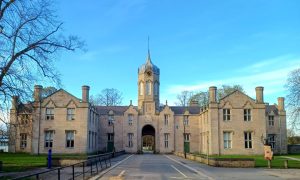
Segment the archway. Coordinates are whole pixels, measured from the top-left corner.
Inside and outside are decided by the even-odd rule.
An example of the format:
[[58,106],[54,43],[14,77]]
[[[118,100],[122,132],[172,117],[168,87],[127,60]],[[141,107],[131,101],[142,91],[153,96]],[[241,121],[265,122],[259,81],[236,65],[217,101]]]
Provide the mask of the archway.
[[153,153],[155,150],[155,130],[153,126],[151,125],[145,125],[142,129],[142,151],[144,152],[148,152]]

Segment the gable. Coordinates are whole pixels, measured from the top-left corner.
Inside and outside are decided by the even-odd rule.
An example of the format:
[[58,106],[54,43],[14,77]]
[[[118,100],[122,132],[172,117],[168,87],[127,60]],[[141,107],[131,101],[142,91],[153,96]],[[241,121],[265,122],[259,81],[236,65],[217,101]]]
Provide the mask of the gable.
[[46,107],[47,106],[52,105],[55,107],[78,107],[80,103],[80,99],[79,99],[66,91],[62,89],[61,89],[57,91],[43,99],[42,103],[42,107]]
[[237,90],[229,94],[220,100],[219,105],[220,103],[220,107],[230,106],[232,108],[253,108],[255,105],[256,104],[254,99],[253,99],[247,95],[240,91]]

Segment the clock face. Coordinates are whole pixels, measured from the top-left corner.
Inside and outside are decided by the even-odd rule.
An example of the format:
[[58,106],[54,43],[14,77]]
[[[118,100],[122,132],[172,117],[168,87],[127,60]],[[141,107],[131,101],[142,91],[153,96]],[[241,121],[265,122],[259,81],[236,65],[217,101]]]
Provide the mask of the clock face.
[[146,76],[151,76],[153,74],[151,73],[153,72],[149,71],[145,73],[148,75]]

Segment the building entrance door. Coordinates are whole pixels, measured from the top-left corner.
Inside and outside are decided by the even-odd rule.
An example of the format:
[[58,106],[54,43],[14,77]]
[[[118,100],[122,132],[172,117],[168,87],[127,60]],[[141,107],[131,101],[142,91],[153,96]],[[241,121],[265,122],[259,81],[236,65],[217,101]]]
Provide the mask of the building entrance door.
[[149,125],[145,125],[142,130],[142,151],[145,153],[150,152],[148,153],[153,153],[155,150],[155,130],[153,126]]

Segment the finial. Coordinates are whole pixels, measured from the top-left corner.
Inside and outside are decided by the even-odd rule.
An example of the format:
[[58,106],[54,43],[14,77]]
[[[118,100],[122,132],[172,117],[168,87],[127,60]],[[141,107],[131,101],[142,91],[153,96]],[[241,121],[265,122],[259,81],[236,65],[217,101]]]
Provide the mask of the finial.
[[150,51],[149,43],[150,39],[149,41],[149,34],[148,37],[148,52],[147,63],[148,61],[151,62]]
[[166,106],[168,106],[168,101],[166,99]]
[[132,100],[130,100],[130,107],[132,104]]

